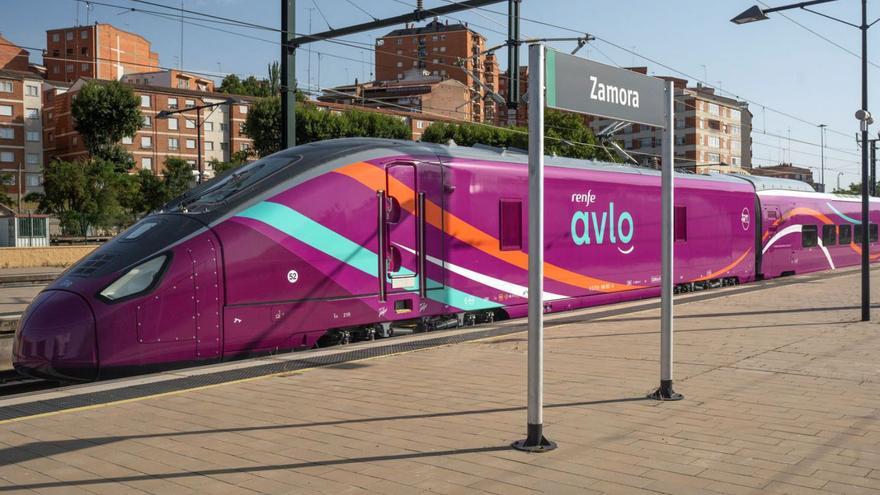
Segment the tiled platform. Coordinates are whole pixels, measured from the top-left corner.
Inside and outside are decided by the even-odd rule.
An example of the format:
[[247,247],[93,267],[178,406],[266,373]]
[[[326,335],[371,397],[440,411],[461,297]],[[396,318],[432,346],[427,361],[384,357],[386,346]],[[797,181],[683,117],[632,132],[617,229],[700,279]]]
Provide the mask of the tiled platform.
[[524,333],[111,404],[0,423],[0,493],[332,493],[496,493],[667,493],[671,494],[820,493],[880,493],[880,323],[857,323],[858,275],[853,271],[832,278],[813,277],[800,284],[771,284],[765,288],[677,306],[676,388],[687,397],[683,402],[659,403],[642,398],[658,383],[658,312],[652,310],[548,328],[546,338],[545,429],[560,448],[547,454],[531,455],[511,450],[508,445],[525,434],[526,337]]

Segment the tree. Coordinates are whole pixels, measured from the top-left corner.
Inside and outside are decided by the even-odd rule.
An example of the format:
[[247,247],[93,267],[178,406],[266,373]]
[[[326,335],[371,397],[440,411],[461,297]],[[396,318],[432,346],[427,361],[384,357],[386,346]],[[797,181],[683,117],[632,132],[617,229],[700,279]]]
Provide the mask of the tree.
[[253,103],[249,109],[243,131],[249,137],[253,140],[255,152],[260,156],[266,156],[279,150],[281,145],[281,116],[280,97],[275,96],[260,99]]
[[140,170],[136,176],[139,187],[140,199],[139,207],[137,209],[138,213],[148,213],[157,210],[169,200],[168,194],[165,188],[165,182],[155,175],[149,170]]
[[[13,203],[13,199],[0,188],[0,203],[7,206],[11,206]],[[0,173],[0,186],[10,183],[14,176],[8,173]]]
[[193,184],[193,178],[192,167],[184,160],[180,158],[169,157],[165,160],[164,167],[164,179],[165,201],[170,200],[179,196],[191,188]]
[[[593,159],[618,162],[619,158],[606,151],[601,147],[592,131],[584,122],[582,117],[576,114],[550,110],[545,113],[545,153],[574,158]],[[426,129],[422,136],[422,141],[445,144],[451,139],[458,145],[471,146],[478,143],[490,146],[528,149],[528,136],[527,129],[523,127],[501,128],[469,123],[453,123],[435,122]]]
[[131,88],[117,81],[102,83],[93,81],[85,83],[72,101],[71,111],[74,122],[74,128],[82,137],[91,158],[99,157],[110,160],[119,159],[121,148],[115,146],[123,137],[133,137],[143,124],[143,117],[140,110],[140,101]]
[[280,69],[278,61],[274,61],[268,65],[268,71],[267,88],[268,96],[275,96],[280,94]]
[[87,235],[91,227],[110,228],[125,224],[128,219],[124,208],[120,201],[120,194],[127,185],[128,175],[116,173],[115,164],[99,159],[82,162],[52,161],[44,169],[43,185],[45,194],[40,204],[40,210],[58,216],[63,232],[72,235]]

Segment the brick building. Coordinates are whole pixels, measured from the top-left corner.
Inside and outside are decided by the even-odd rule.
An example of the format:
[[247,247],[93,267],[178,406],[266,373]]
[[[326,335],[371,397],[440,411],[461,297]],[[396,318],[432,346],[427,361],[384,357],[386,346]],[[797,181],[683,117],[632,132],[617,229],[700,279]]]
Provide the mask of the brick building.
[[[252,140],[243,135],[242,130],[251,98],[210,92],[142,85],[129,84],[141,102],[140,109],[144,116],[144,126],[131,138],[124,138],[121,143],[134,157],[136,170],[144,169],[162,175],[164,160],[169,157],[179,157],[188,161],[197,170],[198,142],[196,110],[173,115],[166,119],[156,118],[161,110],[175,110],[215,103],[224,103],[214,108],[201,110],[202,128],[203,163],[206,177],[214,175],[210,165],[210,160],[228,161],[235,152],[252,148]],[[74,129],[71,114],[71,101],[88,79],[80,79],[68,88],[58,87],[44,93],[45,110],[43,123],[46,161],[54,159],[73,160],[86,158],[87,152],[80,136]]]
[[[495,103],[489,97],[485,85],[497,90],[498,67],[494,57],[481,54],[486,48],[486,38],[469,28],[466,23],[443,23],[435,19],[423,27],[409,26],[393,31],[376,40],[375,61],[377,81],[384,81],[404,79],[405,72],[410,69],[427,70],[430,75],[457,80],[470,90],[470,97],[467,112],[475,122],[495,122]],[[457,67],[460,60],[463,67]]]
[[778,165],[750,168],[750,174],[755,175],[797,180],[807,183],[816,189],[817,185],[813,179],[813,172],[810,168],[795,166],[789,163],[782,163]]
[[48,80],[73,82],[81,78],[89,78],[117,80],[126,74],[150,71],[159,67],[159,55],[151,50],[151,43],[139,35],[121,30],[111,25],[97,23],[93,25],[72,27],[50,30],[46,32],[46,51],[44,57]]
[[[524,126],[528,126],[528,105],[520,100],[518,105],[515,120],[515,125]],[[527,94],[528,84],[528,66],[519,66],[519,94],[521,98]],[[508,111],[506,105],[500,105],[496,117],[496,124],[505,126],[509,124],[509,120]],[[498,92],[507,101],[508,95],[509,81],[505,73],[499,77]]]
[[327,90],[319,97],[319,101],[372,108],[378,108],[399,111],[411,111],[439,117],[465,121],[473,120],[470,90],[459,81],[438,76],[419,74],[417,69],[409,69],[402,80],[376,81],[367,83],[342,86]]
[[41,175],[43,163],[41,125],[42,109],[41,93],[44,85],[41,75],[29,65],[29,52],[0,37],[0,174],[3,178],[0,188],[18,200],[28,193],[41,191]]
[[173,69],[149,72],[139,72],[125,75],[120,79],[124,82],[141,85],[146,85],[211,92],[215,91],[215,84],[213,80],[205,77],[183,72]]
[[[731,171],[751,168],[752,149],[750,136],[752,116],[747,103],[715,94],[715,89],[698,84],[689,88],[687,80],[663,76],[659,78],[673,81],[675,88],[675,153],[677,165],[692,169],[699,173],[710,170]],[[662,131],[652,127],[635,124],[613,136],[625,150],[634,152],[633,157],[644,165],[652,166],[655,162],[653,156],[660,156]],[[590,125],[595,132],[599,132],[613,121],[606,119],[590,119]],[[647,67],[638,67],[629,69],[643,74],[647,74]]]

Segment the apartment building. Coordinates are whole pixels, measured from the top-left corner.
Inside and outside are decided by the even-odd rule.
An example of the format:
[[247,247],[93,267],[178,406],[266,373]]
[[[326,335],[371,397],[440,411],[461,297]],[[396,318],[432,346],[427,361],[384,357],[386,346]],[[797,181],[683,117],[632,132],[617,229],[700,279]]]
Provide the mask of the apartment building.
[[48,80],[73,82],[81,78],[91,78],[111,80],[118,80],[126,74],[146,72],[159,67],[159,55],[151,50],[151,43],[139,35],[119,29],[109,24],[96,23],[89,26],[80,26],[49,30],[46,33],[46,51],[44,57]]
[[41,126],[42,109],[41,94],[43,81],[37,74],[27,71],[0,69],[0,174],[3,178],[3,190],[17,200],[30,192],[41,192],[43,158]]
[[431,75],[426,71],[421,75],[419,69],[410,69],[404,74],[404,78],[397,80],[368,82],[342,86],[325,90],[318,100],[324,102],[335,103],[362,107],[421,113],[430,116],[465,121],[473,121],[470,91],[462,82]]
[[[710,171],[730,172],[751,168],[752,147],[750,134],[752,119],[747,103],[716,94],[714,88],[704,86],[700,83],[690,88],[686,79],[659,76],[663,79],[673,81],[675,88],[675,146],[676,166],[688,168],[699,173]],[[655,166],[661,152],[662,140],[662,130],[648,126],[634,124],[613,137],[638,161],[645,166]],[[610,124],[612,120],[595,118],[588,121],[594,132],[599,132]],[[646,75],[647,67],[637,67],[629,69]]]
[[26,71],[30,71],[29,55],[28,51],[16,45],[7,39],[0,35],[0,69]]
[[[508,109],[506,105],[499,105],[496,117],[496,124],[505,126],[512,123],[518,126],[528,126],[528,105],[522,101],[522,96],[527,95],[528,83],[528,66],[519,66],[519,91],[520,99],[513,122],[510,122],[510,117],[508,114]],[[499,78],[498,92],[506,101],[508,98],[508,89],[510,85],[505,71]]]
[[[164,174],[163,165],[167,157],[179,157],[186,160],[197,170],[199,127],[198,123],[201,119],[202,157],[205,177],[213,177],[210,160],[229,161],[235,152],[252,149],[252,140],[243,135],[243,127],[252,98],[202,91],[144,85],[130,84],[140,101],[140,109],[144,117],[143,127],[132,138],[124,138],[121,143],[134,157],[136,170],[150,170],[159,175]],[[87,157],[87,151],[78,133],[74,130],[71,109],[72,100],[83,85],[90,81],[106,83],[96,79],[79,79],[68,88],[58,87],[44,94],[45,113],[44,123],[45,159],[77,160]],[[164,110],[179,110],[187,108],[194,109],[159,119],[159,113]],[[212,108],[198,110],[194,107],[217,103],[221,104]]]
[[173,69],[148,72],[139,72],[130,74],[126,74],[120,79],[124,82],[141,85],[159,86],[163,87],[194,90],[211,92],[215,91],[215,84],[213,80],[205,77],[183,72]]
[[377,81],[403,80],[408,69],[426,70],[431,75],[458,81],[470,90],[467,113],[471,115],[471,120],[478,122],[495,122],[496,105],[488,96],[487,88],[496,92],[498,81],[498,66],[494,56],[482,53],[486,48],[486,38],[469,28],[467,23],[443,23],[436,18],[423,27],[408,24],[405,28],[395,30],[376,40],[375,60]]

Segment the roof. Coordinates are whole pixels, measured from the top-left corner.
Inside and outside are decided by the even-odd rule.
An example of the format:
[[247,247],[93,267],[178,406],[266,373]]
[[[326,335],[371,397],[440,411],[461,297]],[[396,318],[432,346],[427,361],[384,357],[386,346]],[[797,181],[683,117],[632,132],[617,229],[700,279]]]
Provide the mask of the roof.
[[118,31],[140,38],[148,44],[152,44],[149,40],[143,36],[139,34],[119,28],[114,25],[107,23],[102,23],[96,22],[92,25],[71,26],[59,28],[50,29],[46,30],[47,33],[57,31],[64,31],[73,29],[90,28],[101,26],[107,26]]
[[449,24],[443,23],[435,19],[422,27],[418,27],[406,28],[394,30],[385,35],[384,37],[402,36],[438,33],[444,32],[465,31],[470,31],[469,27],[462,22]]
[[809,192],[816,192],[809,184],[801,181],[790,179],[752,175],[736,174],[730,174],[752,183],[757,191],[772,190],[783,190]]
[[[122,83],[127,85],[136,90],[149,92],[206,98],[217,98],[215,99],[234,98],[239,99],[249,103],[255,102],[258,98],[253,96],[216,92],[193,90],[160,86],[137,84],[124,81]],[[95,82],[101,84],[109,84],[111,81],[100,79],[81,77],[73,84],[75,85],[81,81],[86,82]]]
[[42,78],[39,74],[32,72],[7,69],[0,69],[0,77],[20,80],[25,78],[42,80]]

